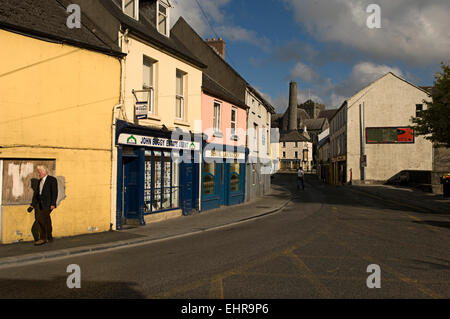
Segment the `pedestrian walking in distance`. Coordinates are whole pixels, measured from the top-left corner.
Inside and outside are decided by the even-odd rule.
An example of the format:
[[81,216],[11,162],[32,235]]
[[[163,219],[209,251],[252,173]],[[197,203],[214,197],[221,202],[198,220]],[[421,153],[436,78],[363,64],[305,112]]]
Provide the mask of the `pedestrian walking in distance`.
[[46,167],[42,166],[38,166],[37,169],[40,180],[34,192],[31,206],[28,210],[30,213],[33,207],[35,211],[35,226],[32,230],[33,236],[35,240],[35,245],[41,245],[53,240],[52,233],[52,224],[50,214],[56,208],[56,204],[58,193],[57,179],[55,177],[49,176]]
[[297,189],[301,189],[299,188],[301,187],[303,191],[304,189],[304,172],[301,166],[298,170],[297,175]]

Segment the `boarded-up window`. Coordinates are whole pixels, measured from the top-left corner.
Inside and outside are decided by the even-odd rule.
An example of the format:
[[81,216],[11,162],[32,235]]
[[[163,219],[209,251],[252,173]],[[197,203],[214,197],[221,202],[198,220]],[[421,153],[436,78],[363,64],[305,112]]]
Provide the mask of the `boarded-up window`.
[[9,159],[7,160],[3,160],[3,172],[1,172],[3,177],[2,181],[2,205],[28,205],[31,203],[33,195],[33,189],[36,188],[39,182],[39,177],[37,173],[37,166],[41,165],[46,167],[48,171],[48,174],[54,176],[55,170],[55,160],[45,160],[39,159],[35,160],[25,159]]

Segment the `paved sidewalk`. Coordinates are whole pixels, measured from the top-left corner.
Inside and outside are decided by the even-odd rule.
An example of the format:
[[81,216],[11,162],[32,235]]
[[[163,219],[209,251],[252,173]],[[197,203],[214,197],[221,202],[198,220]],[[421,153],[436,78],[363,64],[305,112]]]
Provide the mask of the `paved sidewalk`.
[[388,201],[394,202],[398,205],[404,206],[407,208],[423,213],[432,213],[446,215],[450,215],[450,198],[426,192],[412,188],[386,185],[351,185],[353,186],[346,186],[357,192],[363,192],[369,195],[375,196]]
[[271,193],[254,201],[228,207],[223,207],[193,215],[181,217],[124,230],[60,238],[55,238],[54,242],[35,247],[33,242],[25,242],[10,244],[0,244],[0,268],[10,266],[68,256],[72,256],[131,245],[147,243],[190,235],[241,222],[278,212],[290,202],[292,194],[282,186],[272,185]]

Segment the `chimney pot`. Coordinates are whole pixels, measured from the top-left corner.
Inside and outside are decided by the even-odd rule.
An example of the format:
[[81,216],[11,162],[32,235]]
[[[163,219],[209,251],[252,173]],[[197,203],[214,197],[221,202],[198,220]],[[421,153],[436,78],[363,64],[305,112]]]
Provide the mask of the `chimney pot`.
[[225,59],[225,45],[226,45],[222,38],[218,38],[217,42],[216,39],[217,38],[212,38],[211,41],[207,41],[207,44],[217,52],[222,58],[223,59]]

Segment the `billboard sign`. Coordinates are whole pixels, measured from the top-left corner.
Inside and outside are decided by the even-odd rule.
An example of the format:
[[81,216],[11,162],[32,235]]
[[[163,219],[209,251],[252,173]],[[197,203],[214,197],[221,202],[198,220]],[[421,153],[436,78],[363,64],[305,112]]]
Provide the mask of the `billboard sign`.
[[405,143],[410,144],[414,144],[414,129],[407,127],[373,127],[369,128],[366,128],[366,144],[403,144]]

